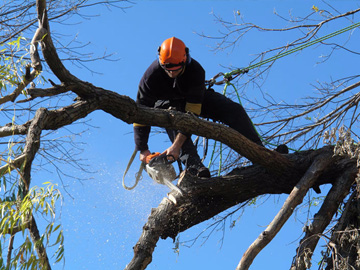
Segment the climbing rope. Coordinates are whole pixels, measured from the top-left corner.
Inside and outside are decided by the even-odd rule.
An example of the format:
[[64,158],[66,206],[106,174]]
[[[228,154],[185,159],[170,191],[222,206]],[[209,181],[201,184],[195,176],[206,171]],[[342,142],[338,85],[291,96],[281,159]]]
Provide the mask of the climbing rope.
[[[333,37],[346,32],[360,26],[360,22],[359,22],[324,36],[305,43],[292,49],[286,51],[252,65],[245,68],[239,68],[227,73],[223,73],[221,72],[216,75],[205,83],[207,84],[209,89],[214,85],[220,85],[225,84],[223,92],[225,96],[227,88],[230,84],[234,89],[236,94],[240,105],[242,105],[239,94],[234,84],[233,85],[230,81],[234,79],[238,76],[246,73],[250,70],[261,66],[265,64],[269,63],[286,56],[299,51]],[[252,122],[251,122],[256,132],[261,140],[266,144],[271,145],[277,147],[278,145],[269,142],[262,137],[257,130]],[[215,81],[221,76],[223,76],[223,80],[219,81]],[[209,165],[210,167],[214,153],[214,149],[212,155]],[[296,152],[299,150],[288,148],[290,150]],[[222,149],[220,149],[220,155],[222,154]],[[215,148],[216,144],[215,143],[214,148]],[[221,155],[220,160],[222,159]],[[220,173],[220,167],[219,170]]]
[[[286,51],[264,60],[249,66],[245,68],[239,68],[227,73],[219,73],[211,79],[205,82],[210,86],[214,85],[218,85],[225,84],[236,78],[238,76],[246,73],[250,70],[271,62],[286,56],[304,49],[313,45],[321,42],[325,40],[346,32],[360,26],[360,22],[359,22],[329,34],[324,36],[305,43],[292,49]],[[223,80],[219,82],[216,82],[216,79],[221,76],[223,76]]]

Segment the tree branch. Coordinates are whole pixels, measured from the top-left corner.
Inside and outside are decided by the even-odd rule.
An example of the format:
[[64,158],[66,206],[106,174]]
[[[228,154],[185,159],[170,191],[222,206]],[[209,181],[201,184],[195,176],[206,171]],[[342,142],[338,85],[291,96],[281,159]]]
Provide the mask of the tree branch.
[[360,256],[359,252],[360,246],[359,241],[360,223],[359,218],[360,214],[359,207],[360,203],[358,189],[358,185],[356,191],[355,189],[347,202],[339,220],[333,230],[326,254],[323,260],[326,264],[325,270],[341,269],[342,267],[352,269],[359,269],[360,265]]
[[129,123],[136,123],[167,128],[176,128],[188,133],[194,134],[218,141],[222,142],[238,153],[247,158],[256,164],[260,164],[277,174],[282,174],[292,166],[291,162],[284,156],[274,151],[272,151],[256,144],[244,137],[243,135],[229,127],[216,123],[200,119],[192,114],[186,114],[177,111],[156,109],[136,105],[133,101],[129,102],[128,98],[121,96],[114,92],[108,91],[98,95],[101,102],[101,109],[111,114],[115,117]]
[[296,186],[294,188],[285,202],[283,206],[279,212],[275,217],[266,230],[262,232],[260,236],[255,240],[244,254],[236,269],[237,270],[247,270],[250,266],[257,255],[276,235],[280,230],[285,223],[292,214],[294,210],[302,201],[307,192],[331,162],[331,154],[328,154],[317,158],[312,164]]
[[10,269],[11,258],[12,256],[13,245],[15,237],[15,234],[11,234],[9,242],[8,251],[6,265],[6,269]]
[[28,193],[30,185],[31,179],[31,171],[32,163],[38,150],[40,146],[40,138],[44,123],[47,119],[47,109],[39,109],[36,113],[34,118],[31,123],[28,130],[26,140],[25,146],[22,155],[26,156],[25,157],[25,166],[23,166],[23,170],[21,172],[22,177],[21,178],[20,189],[22,193],[20,198],[22,198]]
[[147,223],[143,226],[143,232],[138,242],[134,248],[134,257],[132,261],[126,266],[125,270],[141,270],[146,268],[148,264],[150,264],[152,260],[152,254],[155,248],[160,236],[162,232],[162,228],[167,225],[169,220],[171,219],[171,215],[174,210],[175,206],[168,198],[164,198],[160,204],[157,209],[152,209],[151,214],[149,218]]
[[30,88],[27,90],[27,94],[31,97],[25,100],[17,101],[17,103],[22,103],[27,102],[39,97],[47,97],[54,96],[58,95],[62,93],[68,92],[69,90],[66,86],[62,85],[54,85],[53,87],[44,89],[38,88]]
[[42,22],[43,21],[39,20],[39,27],[35,33],[31,42],[30,47],[30,56],[32,64],[33,69],[30,73],[30,65],[26,65],[26,73],[22,81],[15,89],[11,94],[0,98],[0,105],[10,101],[14,102],[16,99],[29,83],[33,81],[40,73],[42,71],[42,67],[40,57],[38,51],[38,44],[44,37],[47,33],[46,29],[42,27]]
[[[214,216],[235,205],[264,194],[273,194],[290,193],[294,186],[297,185],[292,194],[289,198],[300,200],[299,192],[306,192],[312,186],[316,186],[333,181],[334,178],[343,173],[343,166],[338,163],[338,158],[331,158],[332,152],[332,147],[326,147],[319,150],[293,154],[287,156],[295,164],[299,165],[290,173],[275,177],[262,167],[258,165],[236,169],[227,176],[205,179],[197,178],[186,172],[178,182],[178,186],[182,189],[185,195],[183,196],[171,191],[166,198],[161,202],[158,208],[152,210],[147,223],[143,226],[143,232],[138,242],[134,248],[134,256],[131,262],[127,265],[126,270],[134,270],[145,269],[152,259],[152,253],[160,237],[164,239],[168,237],[175,239],[178,233],[187,229]],[[346,166],[356,171],[355,161],[349,159]],[[322,170],[327,166],[331,168],[330,176]],[[301,183],[307,182],[306,189]],[[310,165],[311,169],[307,170]]]
[[[59,57],[56,50],[51,37],[50,28],[47,13],[46,0],[37,0],[37,11],[38,15],[39,29],[42,32],[46,33],[46,35],[42,37],[42,52],[44,56],[46,62],[49,66],[51,70],[58,79],[62,82],[70,83],[79,81],[79,79],[72,75],[65,67]],[[87,93],[79,93],[79,95]]]
[[[85,117],[94,110],[101,109],[117,118],[129,123],[137,123],[168,128],[176,128],[187,132],[219,141],[224,143],[237,152],[251,161],[256,164],[260,164],[275,173],[282,174],[292,167],[292,163],[284,156],[274,151],[271,151],[252,142],[236,131],[229,127],[216,123],[200,119],[191,114],[185,114],[181,112],[149,108],[144,106],[138,106],[133,100],[126,96],[120,95],[114,92],[100,88],[84,82],[80,82],[67,86],[70,88],[83,89],[81,92],[94,93],[96,98],[89,98],[78,102],[58,110],[48,111],[49,116],[51,119],[44,125],[44,129],[56,129],[69,124],[81,118]],[[0,136],[14,134],[15,130],[22,132],[26,131],[23,126],[13,130],[11,126],[0,128]]]
[[322,206],[318,212],[314,215],[314,219],[312,223],[308,226],[304,238],[300,241],[300,245],[297,251],[297,254],[290,269],[305,270],[311,267],[310,262],[313,253],[318,242],[320,238],[320,234],[324,231],[331,221],[334,215],[338,209],[343,200],[348,193],[351,186],[353,184],[356,173],[352,170],[346,170],[335,182],[325,199]]
[[47,254],[41,238],[39,232],[36,222],[34,217],[32,216],[31,222],[29,228],[30,236],[34,245],[36,251],[40,260],[40,265],[43,267],[40,269],[47,270],[51,270],[51,268]]
[[0,168],[0,176],[2,176],[7,173],[12,171],[13,170],[21,167],[25,161],[26,159],[26,155],[22,154],[20,155],[10,162],[7,163],[1,167]]

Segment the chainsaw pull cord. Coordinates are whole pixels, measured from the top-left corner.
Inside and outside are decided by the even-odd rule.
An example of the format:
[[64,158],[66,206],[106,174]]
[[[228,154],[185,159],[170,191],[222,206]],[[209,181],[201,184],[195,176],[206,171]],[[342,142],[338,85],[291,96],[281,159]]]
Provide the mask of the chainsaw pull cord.
[[125,177],[132,164],[135,157],[137,153],[137,150],[135,149],[128,163],[127,167],[125,171],[122,179],[122,183],[123,187],[127,190],[131,190],[135,188],[140,180],[142,179],[142,171],[143,171],[145,167],[145,164],[146,163],[142,162],[138,171],[135,175],[136,179],[134,185],[129,187],[125,185]]

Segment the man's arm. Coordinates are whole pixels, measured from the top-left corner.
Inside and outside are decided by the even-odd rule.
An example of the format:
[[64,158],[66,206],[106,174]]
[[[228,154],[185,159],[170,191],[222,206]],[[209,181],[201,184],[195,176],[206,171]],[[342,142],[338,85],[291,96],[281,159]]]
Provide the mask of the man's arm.
[[146,157],[151,154],[150,150],[147,149],[147,150],[140,151],[140,159],[142,162],[146,162]]
[[178,133],[172,145],[161,154],[172,155],[176,160],[178,159],[180,154],[180,150],[185,141],[186,141],[187,137],[187,136],[181,133]]
[[134,139],[136,147],[136,150],[140,151],[140,160],[145,162],[146,156],[150,154],[150,152],[148,148],[148,141],[150,130],[150,126],[145,126],[134,123]]

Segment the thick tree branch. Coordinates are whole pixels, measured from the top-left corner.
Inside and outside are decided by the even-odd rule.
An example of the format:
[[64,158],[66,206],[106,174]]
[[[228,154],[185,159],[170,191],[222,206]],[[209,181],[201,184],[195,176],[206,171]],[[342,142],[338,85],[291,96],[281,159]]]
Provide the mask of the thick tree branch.
[[[82,82],[67,86],[71,88],[82,89],[81,92],[91,92],[95,94],[95,98],[86,99],[61,109],[48,112],[52,120],[47,122],[43,129],[56,129],[71,123],[81,118],[85,117],[94,110],[101,109],[117,118],[129,123],[137,123],[168,128],[176,128],[187,132],[219,141],[224,143],[234,150],[254,163],[259,164],[278,174],[282,174],[292,167],[291,161],[284,156],[276,152],[271,151],[252,142],[233,129],[224,125],[200,119],[193,115],[174,111],[155,109],[137,105],[133,100],[126,96],[123,96],[111,91],[107,90]],[[23,133],[26,129],[17,125],[14,129],[12,125],[0,128],[0,137]],[[26,123],[26,127],[30,124]]]
[[[356,165],[354,160],[348,160],[347,164],[342,164],[343,160],[336,158],[329,158],[332,154],[332,147],[326,147],[319,150],[288,155],[289,159],[298,166],[290,173],[275,177],[262,167],[257,165],[244,168],[240,168],[235,170],[227,176],[209,179],[199,179],[187,173],[183,175],[178,185],[184,192],[185,197],[173,192],[169,193],[169,198],[164,199],[160,204],[158,208],[153,209],[147,223],[144,225],[143,232],[139,240],[134,249],[134,257],[125,270],[144,269],[152,259],[152,253],[159,238],[165,238],[170,237],[174,239],[178,233],[185,230],[218,214],[231,207],[263,194],[273,194],[290,193],[294,186],[297,185],[297,189],[303,190],[299,182],[301,177],[315,160],[326,160],[326,163],[331,169],[327,175],[323,170],[313,171],[309,170],[304,180],[312,179],[312,183],[307,184],[316,186],[333,181],[338,176],[342,174],[344,166],[356,171]],[[313,166],[317,165],[317,161]],[[311,186],[307,186],[307,190]]]
[[[47,110],[48,117],[46,121],[44,121],[43,128],[45,130],[55,130],[70,124],[89,115],[92,112],[98,109],[98,104],[92,100],[86,101],[82,100],[57,110]],[[7,124],[0,128],[0,137],[3,137],[15,135],[23,135],[27,133],[31,124],[33,123],[34,119],[33,119],[22,125],[17,125]],[[45,110],[44,108],[39,110]]]
[[[48,116],[47,110],[42,108],[37,111],[28,130],[26,139],[26,143],[23,152],[24,157],[25,155],[25,164],[20,172],[19,195],[21,199],[28,193],[31,181],[31,175],[32,163],[38,150],[40,146],[40,141],[41,133],[47,120]],[[29,229],[31,238],[40,260],[41,265],[42,269],[49,270],[51,269],[46,251],[41,239],[36,223],[35,218],[32,216],[30,224],[28,228]]]
[[16,102],[18,103],[24,103],[36,99],[34,98],[43,97],[49,97],[58,95],[69,91],[69,90],[66,86],[62,85],[54,85],[53,87],[44,89],[38,88],[30,88],[27,90],[27,94],[31,97],[24,100],[20,100]]
[[143,232],[137,244],[135,245],[134,250],[135,255],[133,260],[126,266],[125,270],[135,270],[146,269],[147,265],[151,263],[152,259],[152,254],[161,235],[163,226],[167,225],[169,220],[172,218],[171,215],[175,208],[175,206],[168,198],[164,198],[157,209],[152,209],[151,215],[146,223],[143,228]]
[[[58,79],[62,82],[70,83],[79,82],[80,80],[71,74],[65,67],[59,57],[56,50],[51,37],[50,28],[47,13],[46,0],[37,0],[37,8],[39,27],[38,31],[46,34],[42,38],[42,52],[46,62],[49,66],[51,70]],[[79,91],[77,93],[81,96],[90,94]]]
[[101,101],[101,108],[105,111],[122,120],[128,123],[136,123],[167,128],[176,128],[188,133],[194,134],[218,141],[222,142],[234,150],[254,163],[259,164],[278,174],[282,174],[292,166],[291,162],[284,156],[276,152],[271,151],[252,142],[236,131],[231,128],[224,125],[203,120],[191,114],[186,114],[176,111],[149,108],[144,106],[138,106],[133,102],[115,93],[111,91],[98,95]]
[[21,177],[20,181],[20,185],[21,199],[28,193],[30,185],[31,179],[31,173],[32,163],[38,150],[40,146],[40,141],[41,133],[43,129],[44,123],[47,119],[47,110],[42,108],[37,111],[29,127],[27,134],[25,146],[21,156],[24,156],[24,161],[22,165],[22,170],[20,171]]

